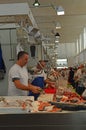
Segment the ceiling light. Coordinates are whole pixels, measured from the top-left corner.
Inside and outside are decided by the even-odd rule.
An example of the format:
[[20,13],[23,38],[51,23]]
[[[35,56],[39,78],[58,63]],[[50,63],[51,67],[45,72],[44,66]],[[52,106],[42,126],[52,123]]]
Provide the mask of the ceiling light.
[[37,7],[41,5],[40,4],[38,1],[39,0],[35,0],[35,3],[34,1],[33,6]]
[[60,35],[58,32],[55,34],[55,38],[56,36],[57,38],[61,36]]
[[57,13],[57,15],[64,15],[65,14],[64,10],[62,6],[58,6],[56,9]]
[[56,38],[55,43],[58,43],[60,41],[57,39]]
[[57,22],[56,25],[56,29],[61,29],[61,26],[59,22]]

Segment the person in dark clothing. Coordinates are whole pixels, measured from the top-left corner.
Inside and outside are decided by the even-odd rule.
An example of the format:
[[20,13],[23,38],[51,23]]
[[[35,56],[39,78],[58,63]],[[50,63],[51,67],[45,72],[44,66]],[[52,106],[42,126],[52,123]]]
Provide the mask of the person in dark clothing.
[[0,46],[0,80],[4,79],[4,78],[6,71],[6,67],[3,59],[2,52],[1,43]]
[[3,59],[2,52],[1,43],[0,46],[0,70],[3,70],[4,73],[6,73],[6,67]]
[[68,83],[70,84],[75,88],[74,75],[74,70],[71,66],[70,69],[68,79]]

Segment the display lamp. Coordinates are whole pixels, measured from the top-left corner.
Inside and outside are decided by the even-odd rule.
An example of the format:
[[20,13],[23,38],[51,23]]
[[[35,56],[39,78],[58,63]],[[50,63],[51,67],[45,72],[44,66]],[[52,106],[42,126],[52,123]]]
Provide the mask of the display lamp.
[[35,0],[35,2],[33,4],[34,7],[39,7],[40,5],[39,1],[37,0]]

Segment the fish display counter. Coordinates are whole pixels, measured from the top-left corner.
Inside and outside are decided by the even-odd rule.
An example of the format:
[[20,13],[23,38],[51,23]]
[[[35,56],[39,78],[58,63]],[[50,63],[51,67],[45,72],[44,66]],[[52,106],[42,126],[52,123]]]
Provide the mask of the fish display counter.
[[[6,97],[0,97],[0,126],[1,130],[9,128],[7,129],[12,130],[13,129],[20,130],[18,129],[25,130],[31,129],[30,130],[49,130],[55,129],[54,130],[64,130],[68,129],[73,130],[79,129],[77,130],[86,130],[86,110],[71,111],[63,110],[57,107],[56,111],[51,111],[53,107],[56,108],[56,106],[48,104],[40,104],[42,105],[38,104],[43,101],[34,101],[33,97],[25,96],[9,97],[10,96]],[[46,105],[47,105],[46,109],[43,109],[42,111],[43,106]],[[49,97],[46,99],[49,100]],[[51,98],[50,100],[52,100]],[[38,108],[42,108],[40,109]],[[27,104],[29,105],[26,105]]]

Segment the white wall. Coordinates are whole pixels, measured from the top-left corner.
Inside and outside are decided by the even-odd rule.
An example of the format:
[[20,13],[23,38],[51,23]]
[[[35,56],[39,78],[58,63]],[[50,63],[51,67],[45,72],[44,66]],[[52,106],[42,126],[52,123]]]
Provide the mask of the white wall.
[[58,58],[67,58],[73,56],[77,55],[76,54],[76,52],[75,43],[59,43],[58,46]]
[[[13,58],[14,60],[16,56],[15,53],[16,55],[15,51],[15,47],[17,43],[16,33],[16,29],[4,29],[0,30],[0,41],[2,50],[3,58],[4,61],[6,66],[6,71],[5,78],[2,80],[0,80],[0,95],[2,96],[3,95],[7,95],[8,83],[8,71],[12,64],[14,64],[15,60],[14,62]],[[10,48],[10,44],[11,42],[12,46]]]

